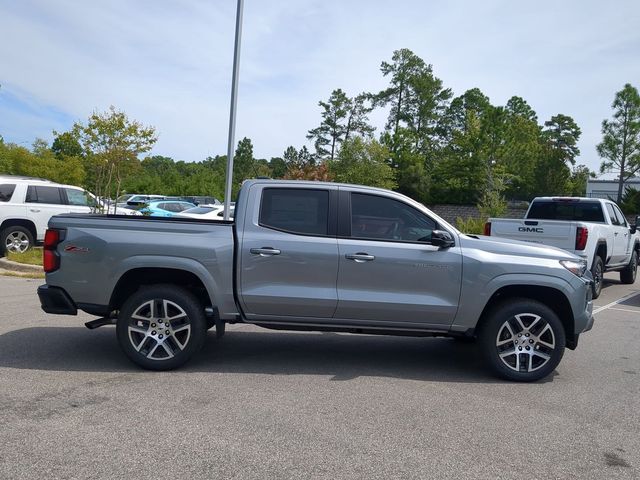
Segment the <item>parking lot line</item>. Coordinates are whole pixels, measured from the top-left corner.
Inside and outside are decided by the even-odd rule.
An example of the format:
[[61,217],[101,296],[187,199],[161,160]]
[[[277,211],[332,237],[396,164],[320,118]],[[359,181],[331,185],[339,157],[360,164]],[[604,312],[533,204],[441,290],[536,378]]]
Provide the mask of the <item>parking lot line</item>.
[[617,300],[606,305],[600,307],[594,310],[593,313],[594,315],[602,311],[610,308],[614,306],[632,298],[640,294],[640,292],[633,292]]
[[611,310],[625,312],[640,314],[640,310],[635,310],[619,308],[611,307],[608,309]]

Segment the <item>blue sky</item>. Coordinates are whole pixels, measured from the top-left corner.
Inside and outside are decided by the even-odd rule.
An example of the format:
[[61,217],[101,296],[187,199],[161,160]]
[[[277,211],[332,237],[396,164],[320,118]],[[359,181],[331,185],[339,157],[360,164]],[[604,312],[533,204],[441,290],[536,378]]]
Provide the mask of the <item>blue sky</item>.
[[[602,120],[609,117],[614,94],[627,82],[640,87],[640,2],[579,0],[523,2],[503,1],[245,0],[245,8],[236,138],[251,137],[257,157],[279,156],[288,145],[303,146],[306,132],[320,123],[318,100],[326,99],[335,87],[352,94],[383,89],[387,83],[378,70],[381,60],[389,60],[394,50],[408,47],[433,66],[435,72],[456,95],[477,86],[496,104],[504,104],[513,94],[526,98],[542,122],[558,112],[572,116],[583,131],[580,162],[596,170],[600,162],[595,151]],[[106,110],[111,104],[127,112],[130,117],[156,127],[160,137],[153,152],[190,162],[226,152],[226,143],[236,0],[127,1],[67,0],[48,1],[0,0],[0,133],[7,141],[29,145],[36,136],[52,140],[52,130],[65,131],[77,120],[85,120],[93,110]],[[381,110],[370,117],[380,132],[386,117]]]

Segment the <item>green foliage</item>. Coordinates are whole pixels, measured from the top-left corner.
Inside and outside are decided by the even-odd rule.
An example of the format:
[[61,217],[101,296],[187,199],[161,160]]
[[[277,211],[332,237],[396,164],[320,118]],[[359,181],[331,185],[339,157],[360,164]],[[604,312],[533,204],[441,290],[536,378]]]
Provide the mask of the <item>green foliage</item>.
[[475,218],[469,217],[465,220],[460,217],[456,218],[456,226],[462,233],[480,235],[484,234],[484,226],[487,217],[483,218]]
[[620,207],[625,214],[636,215],[640,214],[640,191],[632,187],[626,187],[624,194],[619,204]]
[[82,147],[85,159],[85,168],[87,172],[87,184],[97,196],[117,196],[122,188],[122,183],[125,178],[135,174],[139,168],[139,155],[150,150],[157,140],[154,127],[146,127],[139,122],[130,120],[124,112],[116,110],[112,105],[107,112],[95,112],[91,114],[86,124],[76,122],[70,134]]
[[7,251],[5,254],[8,260],[24,264],[33,265],[42,265],[43,255],[42,248],[30,248],[30,249],[22,253]]
[[357,184],[392,189],[397,186],[394,176],[394,172],[388,163],[389,149],[375,140],[366,140],[360,137],[354,137],[343,142],[337,159],[329,162],[329,170],[333,178],[339,182]]
[[612,120],[603,120],[602,125],[603,141],[597,145],[597,152],[603,160],[601,164],[601,172],[611,171],[619,174],[619,182],[617,200],[621,200],[624,181],[636,174],[640,169],[640,95],[637,89],[630,84],[626,84],[622,90],[616,93],[612,106],[614,111]]

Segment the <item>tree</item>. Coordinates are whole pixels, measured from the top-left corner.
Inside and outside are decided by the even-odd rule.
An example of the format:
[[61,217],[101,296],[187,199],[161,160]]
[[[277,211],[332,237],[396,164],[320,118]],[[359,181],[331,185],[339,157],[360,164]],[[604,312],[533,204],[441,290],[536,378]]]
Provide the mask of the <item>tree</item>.
[[412,79],[424,71],[427,67],[424,61],[407,48],[394,51],[391,62],[382,61],[380,69],[384,77],[390,76],[390,87],[380,92],[375,96],[376,104],[384,106],[391,105],[386,130],[393,130],[393,135],[397,135],[400,127],[400,122],[407,119],[409,115],[407,111],[407,101],[412,85]]
[[375,140],[365,140],[358,136],[344,141],[336,160],[329,162],[329,170],[336,181],[392,189],[397,186],[393,169],[389,166],[389,149]]
[[253,146],[251,140],[246,137],[239,142],[234,155],[233,175],[234,181],[234,187],[231,191],[234,199],[242,183],[246,179],[256,177],[256,163],[253,154]]
[[105,196],[118,195],[121,189],[122,181],[139,166],[138,156],[150,150],[156,142],[157,138],[154,127],[147,127],[139,122],[130,120],[124,112],[116,110],[112,105],[107,112],[94,112],[89,118],[86,125],[79,122],[75,123],[71,132],[82,146],[86,158],[92,186],[97,196]]
[[286,173],[287,168],[286,163],[284,159],[280,157],[272,157],[269,162],[269,165],[271,169],[273,178],[283,178]]
[[596,147],[599,155],[603,160],[601,164],[601,172],[612,171],[619,173],[617,201],[621,202],[624,182],[640,170],[640,96],[637,89],[630,84],[626,84],[622,90],[616,93],[612,106],[614,111],[612,120],[603,120],[602,125],[603,141]]
[[51,149],[58,158],[69,157],[81,157],[83,153],[83,149],[79,142],[77,137],[70,132],[59,133],[55,131],[53,132],[55,136]]
[[327,102],[320,101],[318,104],[323,109],[322,116],[322,121],[320,126],[308,132],[307,138],[315,141],[314,144],[317,154],[322,157],[328,156],[333,160],[337,145],[344,137],[346,131],[346,127],[345,123],[348,115],[349,105],[349,98],[340,88],[332,92]]
[[321,101],[317,104],[323,108],[321,126],[308,131],[307,139],[313,140],[317,156],[333,160],[341,143],[356,133],[365,136],[370,136],[374,129],[368,122],[368,114],[373,108],[366,103],[370,96],[363,94],[359,95],[354,98],[350,98],[340,89],[335,89],[326,103]]

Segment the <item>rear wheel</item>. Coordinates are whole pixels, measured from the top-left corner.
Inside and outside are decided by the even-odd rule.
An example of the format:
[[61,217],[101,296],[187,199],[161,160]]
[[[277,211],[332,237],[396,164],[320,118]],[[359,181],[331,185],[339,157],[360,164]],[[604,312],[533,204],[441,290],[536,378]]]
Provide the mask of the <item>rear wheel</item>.
[[591,271],[593,277],[592,292],[592,298],[597,299],[601,293],[604,269],[604,264],[602,259],[600,256],[596,256],[594,259]]
[[633,284],[636,280],[638,261],[637,251],[633,250],[630,261],[628,265],[620,273],[620,279],[623,284]]
[[170,370],[183,364],[202,348],[206,337],[206,322],[203,310],[196,297],[186,289],[173,285],[155,285],[140,290],[131,296],[122,307],[117,323],[117,339],[125,354],[134,362],[144,368],[154,370]]
[[7,227],[0,232],[0,253],[10,252],[17,253],[24,253],[34,245],[34,241],[32,233],[27,228],[18,225]]
[[501,304],[492,310],[480,330],[478,340],[487,363],[497,376],[515,381],[530,382],[544,378],[556,368],[563,356],[566,342],[564,327],[555,313],[545,305],[537,301],[526,299],[512,299]]

